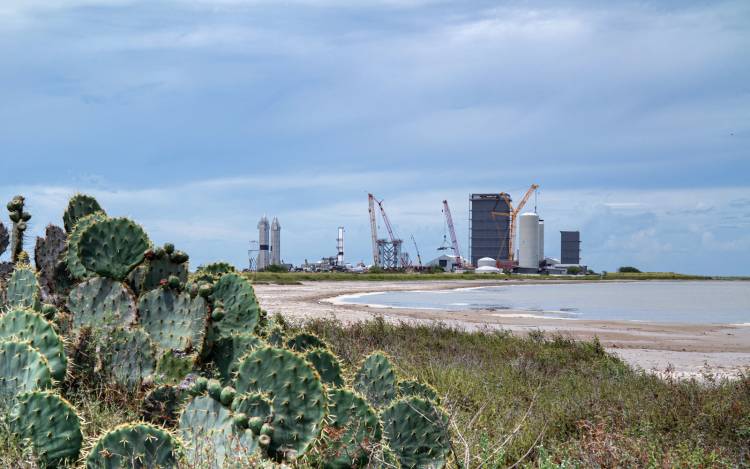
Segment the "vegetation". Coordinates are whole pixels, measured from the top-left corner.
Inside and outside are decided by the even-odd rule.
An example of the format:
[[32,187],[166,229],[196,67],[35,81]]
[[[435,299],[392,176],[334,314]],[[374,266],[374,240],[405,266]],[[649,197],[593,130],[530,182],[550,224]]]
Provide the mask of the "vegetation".
[[619,273],[641,273],[641,272],[638,268],[631,266],[621,266],[618,270]]

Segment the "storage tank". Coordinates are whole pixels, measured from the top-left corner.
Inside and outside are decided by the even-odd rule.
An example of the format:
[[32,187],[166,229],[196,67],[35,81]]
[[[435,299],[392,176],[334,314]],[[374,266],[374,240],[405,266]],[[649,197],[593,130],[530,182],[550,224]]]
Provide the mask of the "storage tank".
[[540,218],[539,223],[539,262],[543,261],[545,259],[544,252],[544,220]]
[[263,270],[269,266],[270,261],[269,252],[269,223],[267,217],[264,215],[260,220],[257,226],[259,230],[259,251],[257,261],[257,270]]
[[519,235],[519,248],[518,267],[526,269],[538,269],[539,265],[539,235],[540,231],[539,226],[539,216],[535,213],[525,213],[520,216]]
[[281,265],[281,257],[280,253],[281,249],[280,233],[281,229],[280,223],[276,217],[274,217],[271,226],[270,251],[270,264],[275,265]]
[[483,257],[485,258],[480,258],[477,262],[477,267],[496,267],[496,260],[488,257]]

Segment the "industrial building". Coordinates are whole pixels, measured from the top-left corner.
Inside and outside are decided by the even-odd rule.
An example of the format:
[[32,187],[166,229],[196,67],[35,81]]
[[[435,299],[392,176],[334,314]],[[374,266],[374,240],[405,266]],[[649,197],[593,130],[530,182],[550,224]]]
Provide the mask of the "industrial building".
[[281,265],[281,227],[278,219],[274,217],[271,225],[270,252],[270,265]]
[[469,247],[471,264],[477,266],[480,258],[491,258],[499,260],[510,260],[510,239],[511,215],[510,197],[506,194],[486,194],[476,193],[470,195],[469,226]]
[[580,265],[580,231],[561,231],[561,264],[568,265]]
[[257,270],[261,271],[268,267],[270,263],[269,248],[269,230],[270,226],[267,217],[264,215],[260,220],[257,225],[259,232],[259,248],[256,266]]
[[540,231],[540,221],[539,216],[535,213],[525,213],[520,216],[519,237],[518,271],[524,273],[538,273],[541,259],[540,258],[540,241],[539,237]]

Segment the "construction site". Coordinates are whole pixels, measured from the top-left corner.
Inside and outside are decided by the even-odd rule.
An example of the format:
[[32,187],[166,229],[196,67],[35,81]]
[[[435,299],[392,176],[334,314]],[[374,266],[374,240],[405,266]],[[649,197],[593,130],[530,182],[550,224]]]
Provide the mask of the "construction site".
[[344,262],[344,227],[339,225],[335,254],[313,262],[306,260],[300,266],[284,263],[281,257],[281,224],[275,216],[270,224],[265,214],[258,223],[259,235],[258,241],[252,241],[249,253],[249,271],[261,270],[336,271],[362,272],[371,271],[430,271],[487,273],[548,274],[552,275],[585,274],[588,270],[581,262],[581,239],[579,231],[560,231],[560,257],[546,256],[545,251],[545,221],[539,216],[536,198],[532,210],[523,211],[540,186],[532,183],[515,204],[510,193],[471,193],[468,198],[468,250],[462,251],[448,200],[441,200],[444,227],[443,244],[437,248],[438,256],[428,260],[423,259],[417,239],[411,233],[407,240],[398,236],[382,199],[368,192],[369,231],[372,257],[370,262],[361,261],[356,264]]

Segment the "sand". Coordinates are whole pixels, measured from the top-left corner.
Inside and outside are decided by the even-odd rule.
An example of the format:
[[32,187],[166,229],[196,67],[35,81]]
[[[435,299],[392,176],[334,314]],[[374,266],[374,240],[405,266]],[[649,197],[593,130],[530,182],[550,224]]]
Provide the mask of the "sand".
[[677,378],[695,377],[701,380],[724,377],[737,377],[741,372],[750,373],[750,326],[714,324],[649,323],[641,322],[549,319],[529,317],[527,312],[507,310],[501,313],[492,310],[452,311],[380,307],[341,304],[339,296],[372,292],[407,290],[439,290],[527,282],[523,281],[479,281],[458,280],[454,281],[381,281],[304,282],[300,285],[256,285],[255,289],[263,307],[271,313],[279,313],[291,319],[302,319],[320,317],[336,318],[346,323],[380,316],[389,321],[419,322],[437,321],[467,330],[490,328],[506,329],[518,334],[538,329],[552,333],[558,333],[577,339],[592,339],[597,336],[608,351],[616,354],[633,366],[664,376],[668,375]]

